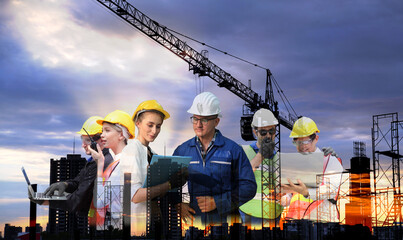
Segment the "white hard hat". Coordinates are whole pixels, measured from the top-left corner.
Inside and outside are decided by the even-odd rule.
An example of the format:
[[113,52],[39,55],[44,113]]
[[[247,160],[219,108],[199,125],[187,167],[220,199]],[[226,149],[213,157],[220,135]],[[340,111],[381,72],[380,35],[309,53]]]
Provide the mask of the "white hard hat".
[[276,125],[279,123],[277,119],[276,119],[274,115],[271,111],[267,109],[262,108],[255,112],[251,126],[254,127],[263,127]]
[[209,92],[204,92],[199,94],[194,98],[192,106],[190,108],[187,112],[191,114],[202,116],[207,116],[218,115],[218,117],[222,117],[221,115],[220,102],[216,96],[213,93]]

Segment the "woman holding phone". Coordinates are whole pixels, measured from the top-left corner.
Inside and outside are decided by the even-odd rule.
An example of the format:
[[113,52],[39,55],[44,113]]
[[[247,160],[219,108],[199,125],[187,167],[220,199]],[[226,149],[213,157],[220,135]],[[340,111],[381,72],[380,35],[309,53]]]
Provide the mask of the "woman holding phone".
[[[97,121],[98,124],[102,125],[102,129],[101,140],[105,148],[109,148],[110,152],[113,157],[113,161],[103,172],[105,160],[99,145],[97,144],[98,151],[93,150],[89,146],[87,147],[93,158],[97,163],[97,187],[95,188],[98,194],[94,194],[93,202],[89,214],[92,224],[96,224],[98,230],[105,229],[105,221],[106,213],[109,212],[111,217],[111,224],[115,229],[120,227],[120,219],[122,210],[122,206],[120,196],[120,186],[123,185],[123,174],[122,163],[130,161],[129,156],[122,154],[123,150],[127,147],[127,141],[134,138],[134,124],[129,114],[119,110],[115,111],[110,113],[103,119]],[[106,194],[110,194],[112,201],[104,202]],[[111,191],[110,193],[105,191]]]

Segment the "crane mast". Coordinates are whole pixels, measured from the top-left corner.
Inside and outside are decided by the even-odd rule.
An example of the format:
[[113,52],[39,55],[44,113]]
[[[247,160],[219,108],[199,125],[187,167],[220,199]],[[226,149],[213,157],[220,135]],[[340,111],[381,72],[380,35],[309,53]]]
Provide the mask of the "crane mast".
[[[247,113],[241,118],[241,135],[244,140],[254,140],[251,125],[253,113],[262,107],[271,110],[283,126],[289,129],[292,129],[294,118],[290,114],[288,118],[280,115],[277,102],[274,99],[272,84],[273,77],[269,69],[266,69],[266,90],[264,99],[257,93],[212,62],[206,57],[191,47],[185,42],[177,37],[168,29],[144,14],[125,0],[96,0],[101,4],[110,10],[122,19],[185,61],[189,64],[189,70],[200,76],[208,76],[216,82],[219,87],[224,87],[245,101],[245,105],[248,109]],[[262,197],[262,212],[263,216],[269,216],[274,210],[268,207],[267,201],[278,201],[277,197],[280,192],[280,176],[281,172],[280,163],[280,159],[274,160],[268,159],[264,159],[262,163],[261,189]],[[280,124],[276,128],[277,132],[275,142],[277,151],[280,151]],[[263,220],[262,227],[273,227],[272,223],[267,219]],[[262,184],[265,182],[276,183],[274,184]]]

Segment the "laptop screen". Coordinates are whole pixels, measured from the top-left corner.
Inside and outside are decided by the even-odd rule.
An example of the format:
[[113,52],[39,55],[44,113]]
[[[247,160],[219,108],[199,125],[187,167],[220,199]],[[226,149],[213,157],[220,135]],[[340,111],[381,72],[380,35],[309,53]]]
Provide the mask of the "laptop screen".
[[23,166],[21,169],[25,179],[28,185],[32,185],[31,184],[25,170]]

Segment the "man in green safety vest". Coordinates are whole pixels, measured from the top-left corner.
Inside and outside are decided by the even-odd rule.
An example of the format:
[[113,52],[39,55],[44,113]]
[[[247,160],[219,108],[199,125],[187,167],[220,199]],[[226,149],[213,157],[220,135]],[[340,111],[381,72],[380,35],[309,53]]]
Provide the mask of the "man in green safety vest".
[[[280,218],[283,208],[280,204],[273,201],[262,201],[261,183],[262,184],[261,178],[262,172],[262,162],[265,157],[269,159],[269,163],[278,158],[278,154],[274,149],[275,144],[274,142],[276,131],[276,127],[279,123],[272,112],[263,108],[254,113],[252,124],[253,133],[257,136],[257,141],[249,145],[244,145],[242,146],[251,164],[255,177],[257,185],[257,192],[255,197],[240,207],[240,212],[243,222],[250,228],[261,228],[263,223],[263,219],[272,223],[278,222]],[[263,214],[262,207],[262,203],[266,213],[267,211],[270,214]],[[266,211],[268,207],[270,210]]]

